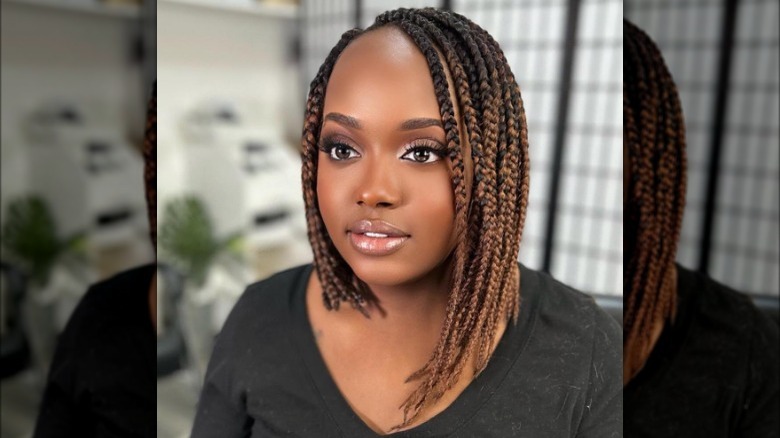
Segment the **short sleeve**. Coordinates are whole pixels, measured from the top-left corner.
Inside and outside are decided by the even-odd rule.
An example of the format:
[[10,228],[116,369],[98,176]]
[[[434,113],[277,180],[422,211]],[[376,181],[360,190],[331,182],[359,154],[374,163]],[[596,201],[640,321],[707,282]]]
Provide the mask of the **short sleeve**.
[[594,313],[594,332],[592,360],[590,367],[588,387],[582,419],[576,435],[577,438],[607,438],[623,436],[622,361],[622,331],[618,323],[598,307]]

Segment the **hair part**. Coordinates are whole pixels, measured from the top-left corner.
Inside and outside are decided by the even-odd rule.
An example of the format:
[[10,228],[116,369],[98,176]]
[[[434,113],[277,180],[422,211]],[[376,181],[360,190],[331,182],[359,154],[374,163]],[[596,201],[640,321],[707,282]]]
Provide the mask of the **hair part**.
[[[520,299],[517,260],[526,212],[529,182],[529,164],[526,120],[519,87],[498,44],[486,31],[459,14],[429,8],[421,9],[400,9],[384,13],[366,30],[354,29],[344,33],[323,64],[311,84],[306,110],[302,140],[302,177],[308,229],[316,271],[323,288],[324,306],[337,310],[342,301],[365,313],[365,303],[372,298],[370,289],[353,272],[337,251],[328,234],[319,211],[316,184],[318,147],[325,93],[330,75],[339,56],[348,45],[362,34],[386,26],[395,26],[408,35],[424,56],[430,71],[445,133],[455,207],[455,231],[459,242],[452,255],[453,271],[445,319],[437,346],[426,364],[406,380],[420,382],[402,405],[404,420],[396,429],[406,427],[418,417],[424,407],[434,403],[456,383],[470,357],[474,357],[474,373],[478,374],[486,366],[499,323],[510,318],[516,321]],[[461,138],[454,105],[459,107],[467,138]],[[452,102],[447,72],[451,75],[457,102]],[[473,175],[466,172],[465,159],[473,161]],[[470,150],[470,157],[464,157],[464,150]]]
[[659,321],[673,318],[676,307],[675,261],[685,204],[686,184],[685,127],[677,88],[658,48],[648,35],[633,24],[624,20],[625,51],[623,93],[624,115],[624,143],[629,160],[630,178],[627,193],[626,215],[628,226],[624,259],[624,381],[632,379],[644,365],[650,352],[653,325]]

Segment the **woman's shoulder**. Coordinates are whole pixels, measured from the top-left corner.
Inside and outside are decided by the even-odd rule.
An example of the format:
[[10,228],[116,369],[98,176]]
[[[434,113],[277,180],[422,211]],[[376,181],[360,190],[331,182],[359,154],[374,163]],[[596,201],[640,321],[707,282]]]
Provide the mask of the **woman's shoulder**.
[[[550,367],[557,367],[561,378],[570,381],[588,381],[591,385],[595,377],[603,385],[622,384],[622,329],[619,323],[598,305],[592,296],[562,283],[546,273],[532,270],[521,266],[521,318],[523,302],[527,306],[525,318],[529,319],[532,334],[528,344],[526,353],[539,358],[540,363],[548,363],[542,367],[548,374]],[[562,357],[571,359],[562,361]],[[595,368],[598,376],[593,374]]]
[[701,343],[709,343],[717,350],[721,350],[724,343],[732,345],[734,351],[745,351],[750,348],[755,348],[755,343],[776,345],[780,335],[777,323],[755,305],[749,296],[719,282],[704,274],[678,266],[678,283],[679,311],[683,320],[690,320],[690,330]]
[[[91,285],[80,301],[79,306],[83,308],[93,309],[98,314],[105,312],[126,310],[128,302],[134,302],[140,298],[145,304],[155,269],[155,264],[147,264],[117,273]],[[115,313],[110,317],[115,319]]]
[[220,338],[232,338],[236,341],[265,336],[273,332],[283,332],[288,329],[292,321],[292,313],[296,306],[305,299],[305,290],[309,275],[312,269],[312,264],[306,264],[283,270],[267,278],[248,285],[234,305],[220,331]]
[[715,280],[705,274],[685,268],[679,265],[677,267],[678,277],[678,293],[680,299],[688,300],[696,305],[692,308],[699,314],[721,319],[725,321],[732,320],[743,326],[745,321],[765,320],[765,316],[753,303],[749,296]]
[[[704,274],[678,266],[678,295],[679,299],[678,310],[680,320],[688,322],[684,335],[695,342],[699,349],[705,349],[722,358],[726,350],[738,362],[740,358],[757,357],[763,360],[771,356],[772,367],[776,367],[777,356],[776,347],[780,334],[778,324],[756,306],[749,296],[719,282]],[[756,355],[756,351],[763,352]]]
[[282,360],[282,352],[289,348],[289,336],[292,330],[296,329],[293,312],[302,298],[312,265],[302,265],[279,272],[261,281],[250,284],[238,299],[217,335],[215,348],[212,357],[212,362],[228,361],[235,365],[244,363],[248,364],[269,363]]
[[[547,273],[536,271],[521,265],[520,314],[516,326],[509,328],[512,353],[508,356],[513,363],[509,376],[502,386],[503,401],[533,415],[533,423],[539,432],[548,431],[580,436],[611,436],[621,429],[622,397],[622,331],[617,321],[600,308],[592,297],[560,282]],[[517,398],[516,394],[523,394],[525,402]]]
[[606,332],[612,337],[621,337],[622,333],[619,323],[597,304],[593,296],[589,295],[561,282],[545,272],[530,269],[521,264],[521,303],[525,302],[534,307],[538,314],[537,318],[541,317],[550,324],[559,328],[574,330],[580,332],[585,328],[594,328]]
[[117,273],[90,286],[75,308],[68,321],[61,339],[66,339],[72,337],[78,340],[79,345],[89,345],[84,339],[100,339],[104,338],[117,329],[124,329],[130,324],[135,326],[148,320],[148,293],[155,270],[155,265],[149,264]]
[[289,315],[296,298],[302,298],[312,268],[312,264],[305,264],[281,271],[267,278],[248,285],[237,301],[226,323],[234,322],[247,319],[257,321],[277,321]]

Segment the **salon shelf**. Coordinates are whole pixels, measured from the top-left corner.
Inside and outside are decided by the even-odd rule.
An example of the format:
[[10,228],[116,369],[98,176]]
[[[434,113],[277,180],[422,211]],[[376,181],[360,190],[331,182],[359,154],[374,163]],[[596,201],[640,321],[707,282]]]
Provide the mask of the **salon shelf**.
[[58,0],[2,0],[3,7],[10,5],[19,5],[45,8],[67,12],[79,13],[108,18],[127,19],[137,19],[140,15],[140,9],[139,5],[133,4],[92,1]]
[[158,5],[165,4],[196,7],[210,9],[214,11],[251,15],[271,18],[288,19],[295,19],[298,15],[299,6],[290,4],[264,3],[255,1],[245,2],[217,0],[159,0]]

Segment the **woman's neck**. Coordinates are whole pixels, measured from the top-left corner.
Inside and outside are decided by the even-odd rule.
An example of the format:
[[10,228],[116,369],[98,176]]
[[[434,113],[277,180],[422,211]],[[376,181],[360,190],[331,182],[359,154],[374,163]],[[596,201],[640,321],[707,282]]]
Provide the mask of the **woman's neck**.
[[449,296],[450,286],[450,277],[449,268],[429,273],[426,277],[405,284],[389,286],[381,285],[368,285],[376,301],[370,301],[367,310],[372,319],[377,317],[381,321],[392,322],[404,324],[422,320],[429,320],[438,315],[443,318]]
[[384,351],[396,351],[395,359],[419,367],[429,358],[438,341],[445,318],[449,291],[449,273],[439,272],[435,275],[428,275],[422,279],[402,285],[368,285],[371,289],[374,297],[366,302],[367,316],[343,301],[338,311],[327,312],[322,305],[322,287],[316,275],[312,275],[309,281],[307,305],[315,336],[319,342],[322,337],[331,338],[335,336],[346,344],[364,349],[376,347]]

